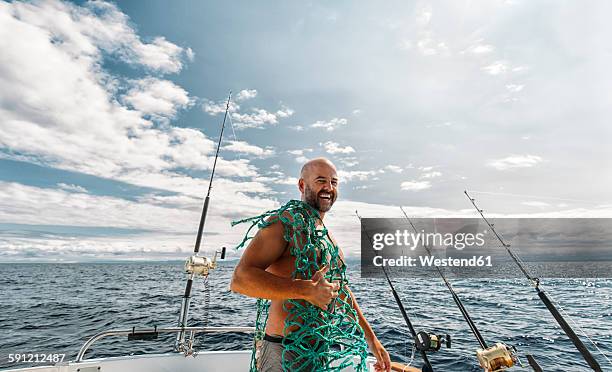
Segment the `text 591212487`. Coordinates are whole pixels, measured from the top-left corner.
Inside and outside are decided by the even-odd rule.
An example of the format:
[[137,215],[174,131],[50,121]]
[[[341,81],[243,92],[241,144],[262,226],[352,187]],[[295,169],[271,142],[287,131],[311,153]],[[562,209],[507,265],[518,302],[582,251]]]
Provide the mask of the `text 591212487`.
[[48,353],[50,354],[42,353],[13,353],[8,355],[8,359],[9,363],[58,363],[63,361],[65,357],[65,354],[60,354]]

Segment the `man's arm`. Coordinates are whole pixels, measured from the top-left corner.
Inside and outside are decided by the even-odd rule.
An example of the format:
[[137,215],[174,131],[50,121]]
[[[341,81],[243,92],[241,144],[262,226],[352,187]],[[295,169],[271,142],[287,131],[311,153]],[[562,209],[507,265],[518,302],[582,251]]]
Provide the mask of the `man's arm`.
[[375,367],[376,371],[391,371],[391,361],[388,353],[376,336],[369,323],[365,318],[352,292],[347,285],[347,289],[350,295],[352,307],[354,308],[357,313],[359,325],[361,326],[364,331],[365,338],[370,350],[377,360]]
[[268,267],[282,257],[286,244],[283,236],[284,232],[284,226],[279,220],[269,226],[259,230],[244,252],[234,272],[230,286],[232,291],[251,297],[268,299],[272,300],[301,299],[306,300],[322,308],[326,308],[333,298],[337,296],[339,285],[330,283],[323,277],[328,268],[323,268],[313,276],[311,280],[283,278],[266,271]]

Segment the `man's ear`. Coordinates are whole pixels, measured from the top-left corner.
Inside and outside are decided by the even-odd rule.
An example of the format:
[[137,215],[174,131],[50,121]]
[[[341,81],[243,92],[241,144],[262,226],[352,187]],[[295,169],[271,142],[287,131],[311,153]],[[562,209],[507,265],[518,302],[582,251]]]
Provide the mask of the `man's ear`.
[[305,184],[303,178],[300,178],[298,182],[298,187],[300,192],[303,193],[304,193],[305,188]]

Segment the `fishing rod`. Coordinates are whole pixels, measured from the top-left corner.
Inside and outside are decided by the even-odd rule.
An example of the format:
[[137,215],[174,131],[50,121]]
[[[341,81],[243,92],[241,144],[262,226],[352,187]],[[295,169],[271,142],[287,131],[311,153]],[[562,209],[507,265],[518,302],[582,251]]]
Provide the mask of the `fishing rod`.
[[[231,98],[231,90],[227,98],[226,108],[222,123],[219,139],[217,145],[207,193],[204,202],[198,229],[194,250],[194,255],[187,260],[185,267],[188,277],[181,305],[178,324],[179,327],[186,327],[191,297],[191,293],[193,282],[195,275],[203,275],[207,281],[209,270],[216,268],[216,259],[218,252],[222,260],[225,256],[226,249],[224,246],[221,252],[216,251],[212,261],[205,257],[201,257],[197,256],[200,249],[204,226],[205,225],[215,171],[223,136],[225,125],[229,110]],[[175,347],[176,351],[187,351],[191,350],[191,344],[185,345],[185,332],[181,330],[177,336]]]
[[555,306],[547,294],[540,287],[540,279],[530,274],[526,267],[523,264],[521,259],[510,249],[510,245],[505,242],[499,233],[495,230],[494,225],[484,216],[484,210],[479,208],[476,203],[474,198],[472,198],[466,190],[464,193],[502,245],[534,288],[541,300],[579,352],[592,370],[599,372],[602,370],[599,364]]
[[[451,284],[442,271],[439,266],[435,265],[436,270],[450,292],[454,301],[464,318],[470,329],[480,345],[481,349],[477,353],[477,357],[482,367],[492,370],[496,370],[502,367],[508,368],[513,366],[518,360],[513,347],[509,347],[502,343],[497,343],[493,346],[489,347],[464,305]],[[528,354],[527,356],[530,366],[537,372],[542,372],[542,370],[533,356]],[[401,205],[400,208],[402,212],[416,234],[420,234],[417,229]],[[423,247],[426,251],[428,255],[434,257],[429,247],[423,244]]]
[[[434,339],[426,332],[421,332],[417,333],[411,322],[400,298],[394,287],[394,286],[384,266],[381,266],[386,279],[392,292],[393,296],[412,335],[415,341],[415,346],[420,353],[425,364],[421,372],[433,372],[433,369],[425,351],[435,351],[439,350],[443,341],[445,341],[447,347],[450,347],[450,336],[446,335],[447,337],[434,335]],[[360,221],[362,230],[372,246],[372,241],[370,236],[363,225],[361,217],[356,209],[355,213]],[[433,349],[429,348],[433,345]]]

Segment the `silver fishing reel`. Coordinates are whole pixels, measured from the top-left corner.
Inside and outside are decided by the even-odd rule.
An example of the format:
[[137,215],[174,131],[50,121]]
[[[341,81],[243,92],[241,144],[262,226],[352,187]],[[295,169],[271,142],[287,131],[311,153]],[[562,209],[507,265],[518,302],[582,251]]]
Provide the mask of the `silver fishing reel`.
[[513,366],[519,362],[518,356],[515,348],[511,346],[507,346],[502,343],[496,343],[495,345],[483,350],[484,349],[478,349],[476,353],[478,361],[485,372],[489,372],[502,371]]
[[220,255],[220,259],[225,259],[226,247],[223,247],[221,251],[215,251],[215,256],[211,259],[204,257],[194,255],[188,258],[185,264],[185,272],[189,274],[205,276],[208,276],[210,271],[217,268],[217,256]]

